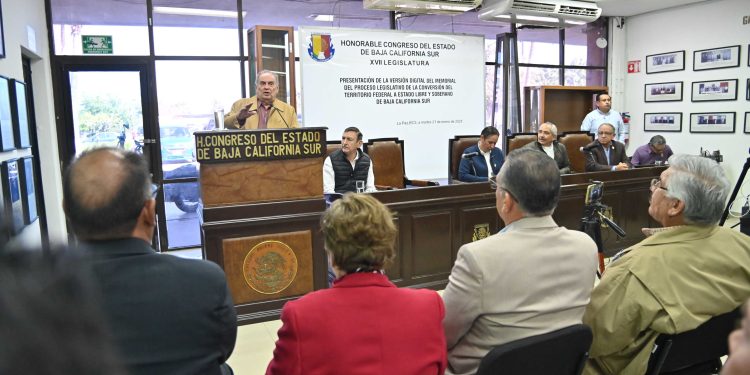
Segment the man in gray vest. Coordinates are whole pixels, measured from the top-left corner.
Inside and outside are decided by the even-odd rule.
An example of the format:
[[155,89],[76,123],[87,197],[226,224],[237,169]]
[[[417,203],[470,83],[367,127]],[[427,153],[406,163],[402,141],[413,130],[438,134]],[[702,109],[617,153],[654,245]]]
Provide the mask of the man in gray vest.
[[341,149],[333,152],[325,160],[323,168],[323,189],[325,194],[336,193],[356,192],[358,181],[365,192],[375,192],[374,178],[372,162],[369,156],[360,150],[363,143],[362,139],[363,137],[359,129],[355,127],[349,127],[345,129],[341,139]]

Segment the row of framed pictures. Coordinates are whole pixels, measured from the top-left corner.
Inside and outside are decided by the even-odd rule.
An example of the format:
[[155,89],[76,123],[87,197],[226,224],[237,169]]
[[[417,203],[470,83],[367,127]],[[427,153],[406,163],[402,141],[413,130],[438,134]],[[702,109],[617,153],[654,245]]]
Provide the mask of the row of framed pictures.
[[[730,101],[737,100],[738,88],[739,79],[723,79],[717,80],[692,82],[691,101],[696,102],[721,101]],[[678,81],[676,82],[671,82],[653,83],[645,84],[644,91],[644,98],[645,102],[660,102],[683,101],[683,82]],[[748,79],[746,89],[746,99],[750,101],[750,79]]]
[[9,151],[15,149],[22,149],[31,147],[27,101],[27,93],[25,83],[20,81],[0,76],[0,151]]
[[[740,45],[730,46],[694,51],[693,62],[693,71],[738,67],[740,64]],[[685,70],[685,51],[682,50],[646,56],[646,73],[649,74]],[[748,55],[748,66],[750,66],[750,52]],[[747,49],[750,51],[750,44]]]
[[[690,133],[735,133],[736,112],[710,112],[708,113],[690,113]],[[675,112],[673,113],[644,113],[644,131],[649,132],[682,132],[682,112]],[[744,117],[744,133],[750,133],[750,112],[745,112]]]
[[21,158],[5,160],[0,165],[0,175],[2,188],[0,191],[1,196],[0,201],[3,202],[4,210],[1,212],[4,217],[7,226],[13,234],[18,234],[25,226],[34,222],[38,217],[34,179],[34,173],[33,156],[29,155]]

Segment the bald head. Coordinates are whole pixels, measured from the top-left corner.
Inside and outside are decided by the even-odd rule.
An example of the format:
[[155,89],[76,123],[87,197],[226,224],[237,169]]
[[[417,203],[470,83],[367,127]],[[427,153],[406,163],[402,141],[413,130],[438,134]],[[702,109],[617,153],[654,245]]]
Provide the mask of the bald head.
[[81,240],[92,240],[126,238],[131,236],[145,202],[150,199],[150,179],[147,166],[141,156],[135,153],[115,148],[97,148],[85,152],[72,162],[65,174],[63,182],[65,210],[75,233]]

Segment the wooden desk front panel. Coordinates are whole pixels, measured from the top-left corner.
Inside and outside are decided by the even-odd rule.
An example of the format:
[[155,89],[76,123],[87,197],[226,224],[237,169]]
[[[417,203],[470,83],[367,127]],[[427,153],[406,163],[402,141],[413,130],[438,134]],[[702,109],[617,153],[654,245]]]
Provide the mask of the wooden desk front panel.
[[[385,270],[393,282],[400,287],[444,288],[460,246],[488,233],[496,233],[504,226],[497,214],[494,194],[487,183],[462,184],[378,192],[371,194],[395,212],[398,231],[395,262]],[[224,240],[251,238],[258,235],[264,238],[283,237],[294,233],[307,231],[311,237],[309,247],[301,245],[311,258],[313,290],[327,287],[327,262],[318,221],[326,207],[322,199],[303,200],[208,208],[203,210],[204,251],[206,258],[219,264],[227,271],[236,272],[238,265],[225,266]],[[660,173],[664,168],[648,168],[623,172],[605,172],[564,176],[560,202],[553,216],[557,223],[573,230],[579,229],[584,207],[584,197],[589,178],[605,181],[603,203],[612,207],[614,219],[628,234],[625,239],[619,239],[608,229],[602,230],[606,253],[611,254],[644,239],[640,228],[655,225],[648,215],[649,180]],[[280,294],[261,301],[242,303],[237,306],[240,322],[244,324],[277,318],[283,303],[297,296]],[[226,275],[236,279],[243,275]]]

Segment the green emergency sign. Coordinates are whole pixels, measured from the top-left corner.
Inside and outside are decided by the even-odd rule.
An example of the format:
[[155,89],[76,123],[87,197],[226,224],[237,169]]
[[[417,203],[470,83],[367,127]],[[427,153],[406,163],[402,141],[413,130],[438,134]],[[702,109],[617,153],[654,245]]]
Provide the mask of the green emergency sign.
[[83,54],[113,54],[113,49],[112,36],[102,35],[82,35],[82,40]]

